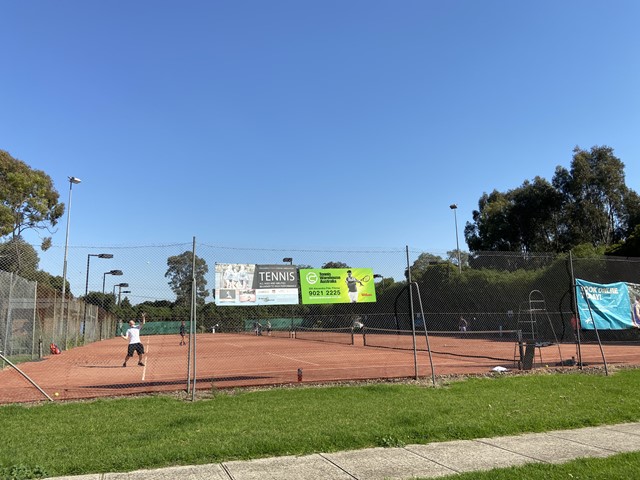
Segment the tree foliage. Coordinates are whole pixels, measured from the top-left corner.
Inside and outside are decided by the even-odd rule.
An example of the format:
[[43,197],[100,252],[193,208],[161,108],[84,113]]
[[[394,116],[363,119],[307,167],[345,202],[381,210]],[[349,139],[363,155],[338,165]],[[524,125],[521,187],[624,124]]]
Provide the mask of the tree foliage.
[[624,243],[614,245],[609,249],[606,252],[607,255],[615,256],[634,257],[640,257],[640,223],[635,228],[634,232],[632,232]]
[[142,312],[146,313],[148,321],[179,320],[189,320],[189,315],[179,318],[175,312],[173,302],[165,300],[157,300],[155,301],[146,301],[139,304],[134,307],[135,312],[135,316],[139,317]]
[[504,193],[496,191],[489,195],[483,194],[479,202],[480,210],[472,212],[474,223],[465,226],[465,236],[471,251],[555,251],[558,244],[558,216],[562,206],[562,197],[549,182],[537,176],[532,182],[526,181],[519,187]]
[[131,303],[128,297],[125,297],[121,300],[120,305],[117,306],[116,311],[118,318],[125,319],[132,319],[141,317]]
[[[179,255],[169,257],[167,261],[168,268],[165,277],[169,278],[169,284],[171,288],[176,295],[176,306],[189,306],[191,302],[193,271],[193,253],[190,251],[186,251]],[[207,283],[205,276],[208,272],[208,267],[205,260],[196,255],[195,260],[196,302],[199,305],[204,305],[208,292],[206,288]]]
[[16,237],[0,244],[0,269],[17,274],[25,278],[33,280],[34,275],[38,268],[39,259],[36,250],[29,244],[20,237]]
[[[49,231],[50,227],[54,227],[63,214],[65,207],[63,203],[58,203],[59,195],[54,187],[51,179],[45,172],[33,169],[23,162],[14,158],[6,151],[0,149],[0,237],[5,237],[11,235],[12,240],[20,236],[23,232],[30,229]],[[50,237],[44,237],[42,247],[45,251],[50,245]]]
[[473,222],[468,222],[465,227],[465,238],[471,251],[556,252],[567,251],[578,245],[589,243],[596,247],[623,243],[633,232],[640,219],[640,197],[625,185],[624,165],[613,153],[613,148],[595,146],[588,151],[575,147],[570,168],[557,167],[551,183],[539,177],[507,192],[494,191],[490,194],[483,194],[479,201],[479,208],[472,213]]
[[324,264],[323,264],[321,268],[324,269],[333,269],[350,268],[349,265],[343,262],[335,261],[330,261]]
[[581,150],[576,146],[570,170],[558,167],[554,177],[554,185],[564,198],[564,222],[571,227],[570,232],[565,232],[571,237],[567,243],[575,244],[591,242],[594,246],[610,245],[624,239],[629,232],[626,198],[630,192],[625,184],[624,165],[613,153],[613,149],[606,147],[594,147],[589,151]]
[[464,268],[464,267],[468,265],[469,261],[469,253],[465,251],[461,250],[454,249],[446,252],[447,256],[447,261],[457,266],[460,261],[460,266]]
[[38,293],[40,297],[54,296],[55,292],[61,290],[62,280],[60,276],[53,276],[47,272],[38,269],[39,263],[39,258],[37,253],[33,246],[24,241],[21,237],[18,236],[0,244],[0,269],[9,272],[14,273],[28,280],[34,281],[38,281]]
[[[414,262],[411,267],[411,276],[413,280],[422,276],[427,270],[431,266],[441,264],[446,261],[442,259],[442,257],[429,253],[423,251]],[[405,268],[405,278],[408,279],[408,272]]]
[[116,304],[115,294],[110,293],[106,293],[95,291],[89,291],[85,297],[83,297],[85,303],[98,306],[108,311],[113,311]]

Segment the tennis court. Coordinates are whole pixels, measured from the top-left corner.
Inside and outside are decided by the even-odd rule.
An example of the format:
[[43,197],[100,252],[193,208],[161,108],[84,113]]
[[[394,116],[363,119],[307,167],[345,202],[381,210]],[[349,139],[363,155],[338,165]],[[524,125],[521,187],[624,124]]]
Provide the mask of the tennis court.
[[[180,346],[178,335],[151,335],[141,337],[147,351],[146,366],[138,366],[136,357],[124,369],[122,365],[126,351],[126,342],[119,337],[105,340],[46,357],[39,361],[20,363],[19,368],[54,400],[82,399],[159,392],[184,391],[195,370],[196,389],[228,388],[306,383],[322,383],[374,379],[411,378],[417,376],[430,378],[432,374],[430,359],[425,336],[416,336],[416,350],[414,356],[412,336],[393,333],[362,334],[343,331],[317,331],[300,333],[276,332],[271,336],[240,333],[197,334],[197,363],[188,363],[189,346]],[[428,334],[435,375],[470,374],[488,373],[498,365],[510,370],[518,368],[522,353],[513,337],[495,338],[489,335],[464,335],[453,332]],[[0,372],[0,404],[46,400],[45,396],[26,379],[11,367],[7,366]],[[536,346],[533,367],[550,366],[576,355],[575,344]],[[640,350],[634,345],[605,345],[605,351],[608,364],[640,365]],[[603,364],[598,345],[582,345],[582,362],[588,365]]]

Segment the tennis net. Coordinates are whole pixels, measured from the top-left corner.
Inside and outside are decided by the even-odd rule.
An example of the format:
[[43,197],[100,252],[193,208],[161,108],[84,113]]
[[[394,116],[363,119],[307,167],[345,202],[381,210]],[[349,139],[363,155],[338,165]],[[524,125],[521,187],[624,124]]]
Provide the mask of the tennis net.
[[290,328],[286,328],[288,329],[274,329],[269,333],[267,335],[275,337],[284,338],[290,338],[294,335]]
[[[498,360],[513,361],[514,355],[519,357],[519,350],[515,347],[522,346],[522,334],[520,330],[487,330],[483,331],[428,331],[430,353],[455,356],[483,358]],[[413,332],[409,330],[382,329],[365,327],[363,337],[364,345],[371,347],[390,348],[404,350],[414,350]],[[424,331],[415,330],[415,349],[421,351],[427,351],[427,338]]]
[[329,328],[318,328],[296,327],[295,334],[296,339],[316,341],[354,345],[353,329],[351,327]]

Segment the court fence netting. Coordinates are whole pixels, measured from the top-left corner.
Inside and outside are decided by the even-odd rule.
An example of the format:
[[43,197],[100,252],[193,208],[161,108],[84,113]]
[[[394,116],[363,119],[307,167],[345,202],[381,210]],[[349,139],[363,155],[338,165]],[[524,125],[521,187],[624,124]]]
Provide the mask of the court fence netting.
[[[640,283],[640,258],[586,258],[540,253],[477,252],[469,255],[459,269],[456,260],[406,248],[386,250],[241,249],[194,243],[155,246],[113,248],[114,260],[102,260],[97,273],[90,273],[88,260],[99,250],[94,247],[69,247],[69,288],[64,301],[56,289],[12,272],[0,271],[0,403],[30,402],[183,391],[195,399],[197,392],[228,388],[373,380],[434,379],[439,376],[466,375],[556,367],[580,369],[585,366],[640,365],[640,336],[637,329],[597,332],[581,329],[575,318],[575,277],[601,283],[620,282]],[[325,264],[340,268],[372,268],[376,302],[357,303],[236,306],[216,305],[214,265],[218,263],[275,264],[283,258],[299,268],[324,268]],[[139,321],[143,312],[147,322],[140,332],[146,350],[143,367],[135,359],[122,368],[127,346],[123,338],[129,319]],[[182,257],[199,260],[197,275],[185,275],[181,284],[169,283],[168,264]],[[106,278],[120,271],[125,273],[106,285]],[[58,346],[61,354],[52,353],[51,344]]]

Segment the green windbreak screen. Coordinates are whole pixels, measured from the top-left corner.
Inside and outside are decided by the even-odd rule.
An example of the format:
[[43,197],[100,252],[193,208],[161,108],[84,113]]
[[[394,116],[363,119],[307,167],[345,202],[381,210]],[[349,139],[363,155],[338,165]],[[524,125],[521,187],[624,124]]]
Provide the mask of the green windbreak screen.
[[[155,335],[174,334],[178,334],[180,330],[181,321],[147,321],[141,330],[141,335]],[[124,322],[118,325],[117,335],[124,335],[128,328],[128,322]],[[185,331],[189,333],[189,325],[185,323]]]
[[290,331],[295,330],[295,327],[302,325],[304,318],[271,318],[269,319],[245,319],[244,324],[245,331],[254,331],[256,325],[256,321],[260,323],[262,329],[267,328],[267,320],[271,323],[272,330],[277,331]]

